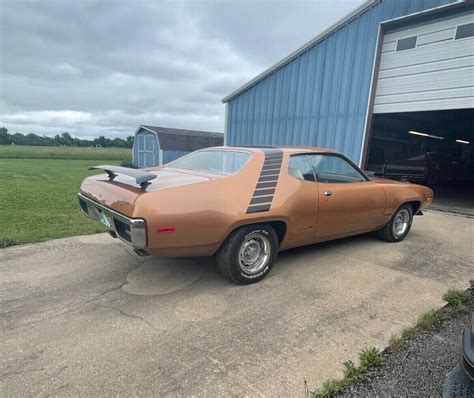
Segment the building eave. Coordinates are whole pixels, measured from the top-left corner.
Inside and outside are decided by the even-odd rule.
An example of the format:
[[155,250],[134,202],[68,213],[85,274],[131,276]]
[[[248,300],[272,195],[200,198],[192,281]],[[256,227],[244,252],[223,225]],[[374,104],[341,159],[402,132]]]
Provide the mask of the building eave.
[[255,77],[239,88],[227,96],[222,99],[222,103],[226,103],[253,86],[277,70],[281,68],[315,45],[322,41],[330,35],[380,2],[382,0],[368,0],[358,7],[305,44],[297,49],[286,57],[281,60]]
[[383,28],[387,29],[387,28],[402,22],[404,23],[421,18],[450,10],[467,6],[474,4],[473,0],[457,0],[455,2],[432,8],[424,10],[414,13],[387,20],[380,22],[380,24]]

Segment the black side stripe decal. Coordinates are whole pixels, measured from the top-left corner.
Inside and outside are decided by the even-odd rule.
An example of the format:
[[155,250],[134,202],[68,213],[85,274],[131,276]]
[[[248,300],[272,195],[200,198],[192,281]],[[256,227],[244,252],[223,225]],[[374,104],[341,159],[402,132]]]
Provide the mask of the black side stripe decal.
[[277,175],[273,176],[264,176],[260,177],[258,181],[259,183],[262,182],[275,181],[279,178],[278,177]]
[[265,160],[265,164],[266,166],[277,165],[281,163],[282,159],[280,158],[273,158],[275,159]]
[[276,188],[277,182],[275,181],[273,182],[258,183],[256,186],[256,189],[269,188]]
[[250,205],[260,204],[264,203],[268,203],[270,204],[272,200],[273,196],[262,196],[260,197],[256,197],[251,200]]
[[264,171],[270,170],[274,170],[277,174],[279,172],[281,165],[281,163],[277,164],[279,165],[273,165],[265,166],[261,169]]
[[251,213],[268,211],[270,208],[270,204],[266,204],[266,205],[253,206],[249,206],[247,210],[247,214]]
[[269,170],[265,171],[262,171],[260,175],[261,176],[275,175],[279,175],[279,172],[275,170]]
[[263,190],[258,190],[254,192],[253,197],[263,196],[268,195],[273,195],[275,191],[275,189],[261,189]]
[[264,163],[252,197],[247,210],[247,214],[259,212],[265,212],[270,210],[271,205],[276,188],[278,179],[280,173],[283,154],[280,149],[264,148],[263,151],[265,155]]

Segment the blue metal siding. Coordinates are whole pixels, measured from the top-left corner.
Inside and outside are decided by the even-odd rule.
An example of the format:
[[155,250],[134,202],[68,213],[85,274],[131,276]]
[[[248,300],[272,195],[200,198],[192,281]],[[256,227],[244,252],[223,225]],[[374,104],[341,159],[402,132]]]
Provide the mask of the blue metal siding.
[[453,0],[383,0],[288,63],[228,102],[227,144],[232,146],[247,145],[288,145],[329,147],[339,150],[358,164],[361,152],[378,28],[380,22],[453,2]]
[[182,151],[172,151],[164,150],[163,153],[163,161],[162,159],[163,164],[166,164],[172,161],[189,153],[190,152]]

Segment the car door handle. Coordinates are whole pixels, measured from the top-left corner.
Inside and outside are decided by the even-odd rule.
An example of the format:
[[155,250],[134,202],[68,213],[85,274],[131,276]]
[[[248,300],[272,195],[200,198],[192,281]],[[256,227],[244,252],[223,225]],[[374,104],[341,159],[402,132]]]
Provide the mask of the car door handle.
[[325,191],[324,194],[327,198],[328,197],[332,196],[332,191]]

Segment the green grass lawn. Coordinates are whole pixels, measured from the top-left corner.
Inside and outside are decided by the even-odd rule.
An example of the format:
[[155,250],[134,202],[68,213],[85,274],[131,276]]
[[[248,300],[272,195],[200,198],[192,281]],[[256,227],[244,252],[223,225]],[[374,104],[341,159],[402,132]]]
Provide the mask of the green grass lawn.
[[[76,196],[83,178],[93,173],[88,171],[89,166],[106,163],[119,165],[122,161],[130,158],[131,150],[101,149],[97,160],[89,159],[91,148],[47,148],[37,147],[41,155],[49,150],[55,151],[63,156],[69,153],[73,159],[9,158],[4,157],[4,147],[0,147],[0,247],[77,235],[90,234],[104,231],[100,224],[87,218],[80,212]],[[35,147],[23,147],[15,146],[24,154],[28,154],[26,148],[33,152],[31,156],[35,156]],[[75,159],[81,155],[82,149],[82,156],[87,159]],[[66,149],[74,150],[68,153]]]
[[10,145],[6,146],[0,146],[0,159],[10,158],[11,159],[15,158],[42,159],[58,159],[97,160],[116,160],[131,161],[132,149],[122,148],[113,148],[57,147],[52,147]]

